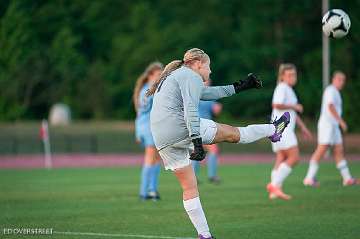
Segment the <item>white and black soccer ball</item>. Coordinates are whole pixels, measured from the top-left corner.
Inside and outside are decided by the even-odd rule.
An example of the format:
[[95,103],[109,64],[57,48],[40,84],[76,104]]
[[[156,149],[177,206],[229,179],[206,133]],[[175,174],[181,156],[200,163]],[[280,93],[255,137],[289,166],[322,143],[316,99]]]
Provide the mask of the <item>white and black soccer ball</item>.
[[334,38],[341,38],[348,34],[351,24],[350,18],[349,17],[343,10],[339,9],[331,9],[323,16],[322,21],[322,29],[324,34],[329,37]]

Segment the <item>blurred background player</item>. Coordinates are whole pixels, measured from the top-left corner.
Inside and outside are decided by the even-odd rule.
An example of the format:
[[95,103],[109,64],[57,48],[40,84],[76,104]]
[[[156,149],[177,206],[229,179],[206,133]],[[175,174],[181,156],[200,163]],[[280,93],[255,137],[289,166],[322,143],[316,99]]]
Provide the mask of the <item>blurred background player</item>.
[[[212,183],[216,184],[220,183],[220,179],[218,175],[217,174],[217,164],[219,152],[219,148],[217,144],[214,144],[210,145],[204,145],[204,147],[208,153],[207,156],[207,161],[208,179],[210,183]],[[221,113],[222,109],[222,104],[218,103],[215,101],[208,101],[200,100],[199,107],[199,117],[202,118],[212,120],[213,116],[217,116]],[[196,176],[199,177],[200,163],[199,161],[192,161],[192,163]],[[208,80],[204,82],[205,87],[206,86],[210,86],[211,84],[211,79]]]
[[297,71],[295,65],[287,63],[279,65],[278,78],[278,84],[274,91],[272,103],[273,112],[272,113],[272,118],[278,118],[286,111],[290,112],[290,124],[284,132],[280,142],[272,143],[273,150],[276,154],[276,161],[273,169],[271,173],[271,182],[266,186],[269,193],[269,198],[273,199],[278,197],[285,200],[289,200],[292,197],[282,192],[282,185],[284,181],[290,174],[293,168],[299,160],[299,151],[297,138],[295,132],[295,126],[298,125],[305,137],[310,138],[313,136],[312,135],[298,114],[303,112],[303,105],[298,104],[298,100],[293,88],[297,82]]
[[143,200],[151,199],[155,200],[159,200],[160,196],[158,192],[158,179],[160,171],[160,157],[156,149],[150,128],[150,113],[153,101],[153,96],[146,96],[146,92],[160,75],[164,66],[158,62],[152,62],[139,77],[136,82],[133,96],[133,100],[137,116],[135,122],[135,127],[136,139],[145,149],[144,161],[141,173],[141,179],[139,197]]
[[344,150],[342,136],[340,129],[345,133],[347,130],[347,125],[342,116],[342,100],[340,92],[345,85],[346,77],[344,73],[340,71],[336,71],[333,75],[331,84],[327,86],[323,94],[320,118],[318,122],[318,145],[310,160],[307,174],[303,182],[305,186],[320,186],[316,179],[316,175],[319,168],[319,162],[327,151],[329,147],[333,146],[333,152],[336,165],[343,179],[343,185],[346,186],[358,184],[360,181],[352,177],[346,161],[344,157]]
[[183,206],[197,231],[199,239],[213,239],[200,201],[196,177],[193,169],[190,160],[200,161],[204,159],[206,154],[202,144],[212,144],[221,142],[238,143],[246,144],[267,137],[273,142],[279,141],[283,132],[291,119],[288,111],[272,124],[250,125],[246,127],[236,127],[217,123],[211,120],[199,118],[198,108],[200,99],[207,100],[215,100],[232,95],[251,88],[262,88],[262,83],[251,73],[245,79],[226,86],[208,87],[204,86],[203,82],[208,80],[211,72],[210,67],[210,58],[202,49],[194,48],[187,51],[184,55],[183,60],[174,60],[167,65],[159,78],[148,91],[148,95],[154,95],[154,101],[151,113],[151,128],[156,146],[167,170],[172,170],[177,178],[183,190]]

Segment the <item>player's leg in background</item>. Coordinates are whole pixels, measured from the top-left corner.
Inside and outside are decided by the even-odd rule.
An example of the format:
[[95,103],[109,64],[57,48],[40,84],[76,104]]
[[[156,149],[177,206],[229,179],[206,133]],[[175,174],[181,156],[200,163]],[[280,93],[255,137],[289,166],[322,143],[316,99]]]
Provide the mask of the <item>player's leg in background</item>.
[[144,200],[148,198],[148,190],[150,179],[151,170],[152,164],[153,159],[151,154],[152,148],[153,147],[145,147],[144,158],[144,162],[142,167],[141,176],[140,190],[139,194],[140,198]]
[[278,150],[276,153],[276,160],[273,168],[271,172],[271,178],[270,182],[267,186],[267,189],[269,193],[269,199],[275,199],[279,197],[284,197],[284,199],[288,199],[291,198],[284,193],[283,194],[281,187],[283,185],[275,185],[275,181],[277,177],[278,169],[281,163],[285,161],[286,159],[286,155],[282,150]]
[[312,155],[309,162],[309,167],[306,175],[303,182],[305,186],[319,186],[319,184],[317,180],[316,181],[316,177],[319,167],[319,163],[326,153],[329,147],[329,145],[319,144],[318,145],[316,149]]
[[140,192],[140,198],[144,200],[146,199],[150,199],[151,198],[148,193],[149,193],[150,184],[152,179],[156,173],[156,169],[158,172],[161,171],[156,168],[160,167],[159,160],[156,159],[157,155],[157,151],[155,147],[151,146],[146,146],[145,148],[144,163],[142,169],[141,177]]
[[354,185],[359,183],[357,179],[354,179],[351,175],[346,159],[344,157],[344,150],[342,142],[341,144],[338,144],[334,145],[333,151],[335,162],[336,160],[336,166],[340,173],[343,179],[343,185],[346,186]]
[[200,168],[201,164],[200,166],[200,161],[192,161],[191,164],[192,162],[192,166],[195,174],[198,179]]
[[174,172],[183,190],[183,201],[184,207],[190,219],[197,231],[199,235],[201,235],[206,238],[210,238],[211,236],[210,232],[205,215],[200,201],[196,178],[195,174],[191,165],[189,165],[183,168],[177,169]]
[[287,177],[291,174],[292,170],[292,168],[296,165],[299,160],[299,151],[298,146],[294,146],[290,148],[285,150],[281,150],[277,151],[278,156],[280,162],[280,159],[284,159],[279,165],[277,168],[276,172],[272,175],[272,179],[270,183],[267,185],[267,189],[269,193],[269,199],[273,199],[278,197],[282,199],[287,200],[291,199],[291,196],[286,194],[282,192],[282,187],[283,183]]
[[205,145],[205,148],[208,152],[207,156],[208,178],[210,183],[212,183],[216,184],[220,183],[220,179],[217,173],[217,166],[218,160],[219,148],[217,144],[214,144],[210,145]]
[[158,189],[159,176],[161,168],[160,159],[161,159],[155,147],[152,148],[155,150],[151,150],[151,152],[153,159],[151,169],[149,186],[148,191],[149,191],[148,194],[153,200],[158,200],[160,199],[160,195]]
[[285,159],[282,163],[279,164],[279,165],[273,181],[272,182],[273,185],[280,187],[282,187],[283,183],[288,176],[289,176],[291,172],[293,167],[296,165],[299,160],[299,150],[297,146],[292,147],[286,150],[281,150],[278,152],[284,155]]
[[288,176],[296,165],[299,161],[300,159],[299,154],[299,150],[298,146],[293,146],[295,147],[290,148],[287,150],[286,151],[286,160],[280,164],[278,170],[278,174],[282,180],[280,183],[281,186],[283,182]]
[[285,161],[286,157],[284,153],[282,151],[278,151],[277,153],[276,151],[276,160],[273,168],[271,172],[271,181],[272,183],[274,179],[275,179],[277,171],[281,163]]

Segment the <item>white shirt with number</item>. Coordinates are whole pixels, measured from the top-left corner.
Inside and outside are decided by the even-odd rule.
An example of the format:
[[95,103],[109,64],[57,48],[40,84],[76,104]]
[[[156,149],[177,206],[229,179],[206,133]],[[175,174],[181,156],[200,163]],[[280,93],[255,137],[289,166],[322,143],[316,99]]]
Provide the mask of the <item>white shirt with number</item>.
[[338,123],[335,118],[332,114],[329,109],[329,105],[332,104],[334,105],[336,111],[341,118],[342,112],[342,99],[339,91],[336,87],[331,84],[331,85],[327,86],[323,94],[322,100],[321,113],[319,121],[319,123],[326,123],[334,125],[338,125]]
[[[294,105],[298,103],[298,100],[296,95],[292,87],[290,87],[287,83],[281,82],[276,87],[273,95],[272,104]],[[295,129],[297,113],[294,110],[290,109],[282,110],[274,108],[273,107],[272,115],[272,119],[275,119],[275,117],[280,118],[282,114],[286,112],[287,110],[290,114],[290,122],[287,130],[291,129],[291,131]]]

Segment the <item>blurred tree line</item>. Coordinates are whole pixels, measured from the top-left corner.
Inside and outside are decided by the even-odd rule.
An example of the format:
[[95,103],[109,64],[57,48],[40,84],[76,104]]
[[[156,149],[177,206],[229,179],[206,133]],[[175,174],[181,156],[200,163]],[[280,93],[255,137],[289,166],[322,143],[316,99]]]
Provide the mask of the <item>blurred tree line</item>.
[[[276,83],[277,65],[282,62],[293,62],[298,66],[299,80],[296,90],[299,98],[305,109],[305,115],[314,119],[319,115],[322,91],[321,64],[321,1],[255,0],[248,1],[228,0],[185,1],[181,0],[126,1],[116,0],[51,0],[1,0],[0,8],[0,120],[35,119],[46,117],[52,104],[62,102],[69,104],[76,119],[130,119],[135,116],[131,100],[132,89],[137,77],[150,61],[157,60],[167,63],[174,59],[180,59],[186,49],[197,46],[207,51],[212,60],[213,80],[215,85],[227,84],[243,77],[249,72],[256,72],[264,81],[265,89],[258,91],[252,91],[224,100],[225,115],[232,117],[262,117],[270,114],[272,93]],[[360,19],[358,13],[360,9],[360,2],[355,0],[348,1],[332,0],[330,4],[331,8],[342,8],[349,14],[352,22],[350,34],[343,39],[331,40],[332,70],[339,69],[345,71],[349,78],[347,86],[343,94],[345,105],[345,116],[353,130],[359,114],[360,104],[360,52],[357,48],[360,44]]]

